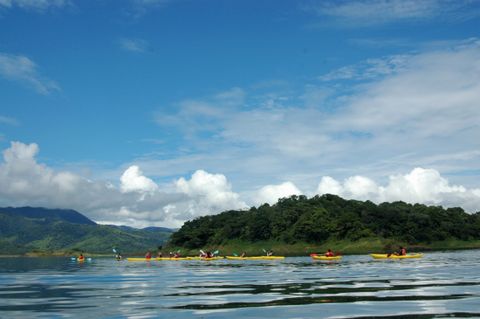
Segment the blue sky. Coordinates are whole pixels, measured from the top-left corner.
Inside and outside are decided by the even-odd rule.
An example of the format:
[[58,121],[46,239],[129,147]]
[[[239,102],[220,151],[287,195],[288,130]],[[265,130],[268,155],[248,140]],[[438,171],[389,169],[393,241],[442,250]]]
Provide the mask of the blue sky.
[[0,0],[0,145],[4,156],[0,163],[0,206],[27,205],[76,209],[99,222],[125,224],[141,227],[150,225],[179,226],[185,220],[234,208],[243,208],[295,194],[335,193],[345,197],[378,202],[396,200],[462,207],[471,212],[480,211],[480,138],[480,1],[388,1],[210,1],[168,0],[82,1],[69,0]]

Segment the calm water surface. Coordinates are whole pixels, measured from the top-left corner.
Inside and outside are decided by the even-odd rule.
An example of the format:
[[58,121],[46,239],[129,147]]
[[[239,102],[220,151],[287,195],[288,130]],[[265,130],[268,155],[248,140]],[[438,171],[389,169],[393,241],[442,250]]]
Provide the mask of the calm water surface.
[[80,264],[65,258],[0,258],[0,318],[67,318],[71,317],[108,318],[227,318],[366,318],[480,318],[480,250],[457,252],[429,253],[422,259],[374,261],[368,256],[344,256],[342,262],[332,263],[313,261],[308,257],[287,258],[283,261],[202,261],[118,262],[112,259],[98,259]]

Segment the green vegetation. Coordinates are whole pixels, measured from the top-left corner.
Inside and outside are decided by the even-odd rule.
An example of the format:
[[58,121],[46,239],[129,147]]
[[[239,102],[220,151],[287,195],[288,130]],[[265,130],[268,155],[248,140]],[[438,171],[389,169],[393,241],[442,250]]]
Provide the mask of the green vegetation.
[[112,254],[112,248],[115,247],[123,253],[143,253],[149,249],[155,250],[158,245],[161,245],[170,237],[172,230],[151,228],[147,229],[139,229],[106,225],[98,225],[76,212],[76,216],[81,215],[85,219],[77,218],[78,222],[72,222],[71,211],[67,215],[59,210],[50,210],[34,208],[27,209],[28,215],[22,211],[4,212],[0,209],[0,255],[29,254],[42,255],[67,254],[85,252],[99,254]]
[[213,216],[204,216],[185,223],[181,229],[172,235],[169,243],[170,247],[180,247],[196,253],[201,248],[221,249],[223,253],[238,253],[244,250],[251,254],[259,254],[265,249],[273,249],[276,254],[297,255],[324,250],[328,248],[345,253],[365,253],[375,251],[388,251],[396,249],[398,245],[405,245],[416,250],[443,249],[480,248],[480,213],[468,214],[460,208],[451,208],[445,209],[439,206],[413,205],[402,202],[384,203],[377,205],[369,201],[346,200],[334,195],[324,195],[310,198],[303,196],[294,196],[282,199],[272,206],[267,204],[245,211],[229,211]]

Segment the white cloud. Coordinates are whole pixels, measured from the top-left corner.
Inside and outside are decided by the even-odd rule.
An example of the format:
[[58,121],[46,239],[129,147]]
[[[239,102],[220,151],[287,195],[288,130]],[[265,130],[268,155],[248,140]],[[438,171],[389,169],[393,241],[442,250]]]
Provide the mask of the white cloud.
[[371,80],[383,76],[392,75],[403,70],[407,64],[410,57],[410,55],[395,55],[382,58],[369,59],[355,65],[345,66],[319,77],[320,81],[350,80]]
[[122,175],[120,181],[121,179],[121,190],[126,193],[129,192],[152,193],[158,190],[157,184],[147,177],[143,176],[143,173],[138,166],[134,165],[128,168]]
[[267,185],[258,190],[254,197],[254,201],[257,205],[261,205],[265,203],[273,204],[277,202],[281,198],[289,197],[293,195],[301,195],[302,193],[293,183],[288,181],[277,185]]
[[12,8],[12,7],[16,6],[23,9],[30,9],[42,11],[51,8],[58,8],[66,6],[70,4],[70,0],[0,0],[0,7]]
[[141,39],[123,38],[119,40],[120,47],[125,50],[133,52],[143,53],[147,51],[149,47],[148,41]]
[[317,190],[318,194],[332,193],[346,198],[360,200],[370,200],[379,203],[383,202],[404,201],[410,203],[421,203],[431,205],[442,205],[448,207],[459,206],[471,212],[480,211],[480,188],[468,189],[464,186],[456,185],[451,185],[447,179],[441,176],[439,172],[433,169],[415,168],[410,173],[403,175],[399,174],[390,176],[387,186],[379,186],[372,180],[366,177],[360,176],[354,176],[346,179],[341,183],[330,177],[324,177],[319,184]]
[[447,21],[460,19],[464,20],[478,17],[479,11],[475,2],[464,0],[455,1],[433,0],[362,0],[358,1],[322,1],[305,9],[312,11],[323,17],[328,17],[345,26],[355,26],[362,25],[364,26],[402,21],[426,21],[437,18]]
[[187,195],[191,200],[188,204],[188,211],[193,218],[201,214],[218,213],[225,210],[246,208],[247,206],[244,202],[239,199],[239,195],[231,191],[231,186],[224,175],[220,174],[211,174],[202,170],[198,170],[194,173],[193,173],[190,180],[188,180],[181,178],[176,181],[176,185],[177,191]]
[[16,81],[27,85],[39,93],[45,95],[51,93],[51,92],[60,90],[59,86],[54,81],[44,78],[38,73],[36,64],[27,57],[20,55],[15,55],[0,53],[0,75],[6,79]]
[[303,91],[282,88],[282,92],[260,92],[239,88],[227,91],[233,96],[220,101],[218,95],[204,98],[181,101],[175,104],[177,113],[169,114],[157,113],[156,121],[164,127],[177,129],[182,139],[174,160],[142,159],[142,165],[182,175],[194,166],[226,173],[242,194],[251,192],[252,185],[267,185],[289,180],[301,189],[310,189],[325,175],[345,177],[359,175],[380,178],[410,170],[414,167],[430,167],[450,176],[452,180],[471,186],[478,182],[478,162],[480,158],[478,139],[480,135],[480,43],[478,39],[468,39],[451,46],[377,59],[370,59],[355,66],[353,74],[362,82],[345,82],[346,91],[341,84],[324,82],[305,86]]
[[152,225],[178,227],[186,220],[204,215],[216,213],[226,210],[246,207],[245,203],[239,199],[239,195],[233,192],[229,183],[225,176],[220,174],[213,174],[200,170],[194,173],[189,181],[183,178],[175,181],[171,188],[165,187],[164,191],[151,179],[143,175],[139,167],[135,165],[128,167],[120,177],[120,184],[116,186],[109,182],[88,179],[67,171],[57,171],[43,164],[37,162],[36,157],[39,151],[37,143],[27,144],[19,142],[11,142],[11,146],[3,152],[4,161],[0,165],[0,206],[41,206],[49,208],[72,208],[84,213],[89,217],[97,221],[141,227]]

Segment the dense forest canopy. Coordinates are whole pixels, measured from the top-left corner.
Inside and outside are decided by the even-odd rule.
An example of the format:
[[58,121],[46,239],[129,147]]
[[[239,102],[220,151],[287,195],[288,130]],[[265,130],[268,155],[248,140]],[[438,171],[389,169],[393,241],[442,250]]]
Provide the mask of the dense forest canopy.
[[330,239],[346,239],[354,241],[364,238],[390,238],[413,244],[451,239],[466,240],[480,240],[480,213],[468,214],[461,208],[445,208],[438,206],[414,205],[403,202],[384,203],[377,205],[370,201],[346,200],[335,195],[328,194],[311,198],[302,195],[280,199],[277,203],[271,206],[267,204],[244,211],[227,211],[217,215],[201,217],[187,222],[171,237],[170,244],[176,246],[182,246],[190,249],[224,244],[231,240],[239,240],[250,242],[273,240],[291,244],[298,242],[321,243]]

